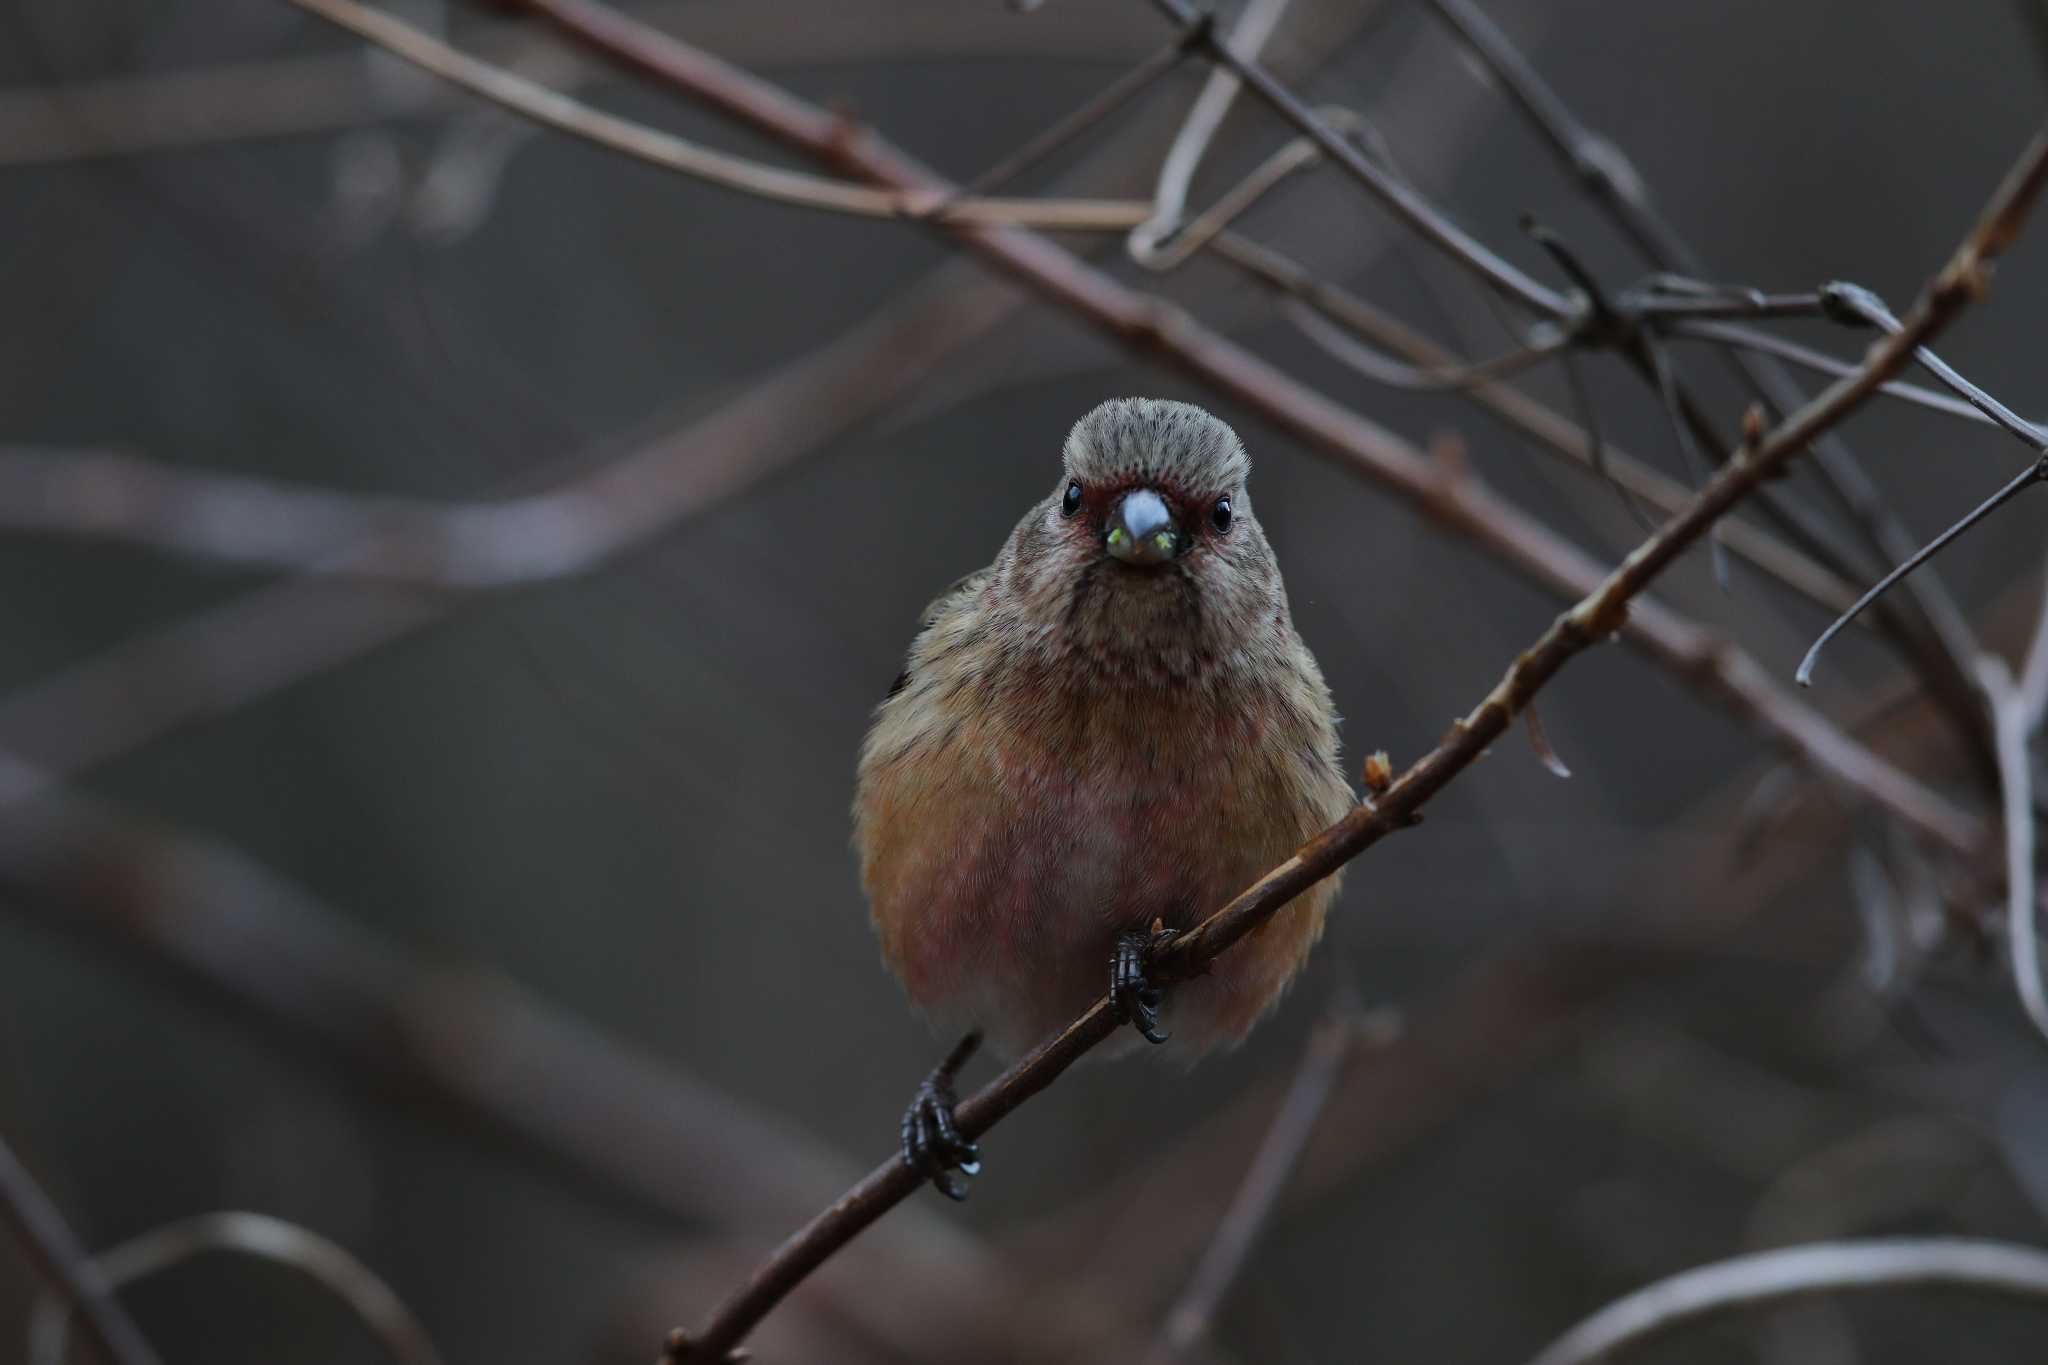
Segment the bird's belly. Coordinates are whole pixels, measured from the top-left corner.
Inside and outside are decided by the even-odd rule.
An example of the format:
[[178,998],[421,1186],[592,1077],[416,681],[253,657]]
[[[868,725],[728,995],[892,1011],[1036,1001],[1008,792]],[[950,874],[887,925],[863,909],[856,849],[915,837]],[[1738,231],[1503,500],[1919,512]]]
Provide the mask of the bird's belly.
[[[1125,930],[1189,926],[1227,902],[1325,822],[1298,797],[1267,780],[1256,762],[1220,763],[1193,771],[1179,765],[1076,764],[1059,771],[986,770],[924,805],[920,819],[890,823],[908,834],[869,882],[885,950],[913,1001],[945,1027],[983,1027],[998,1048],[1014,1056],[1063,1026],[1104,993],[1114,941]],[[1178,1049],[1194,1052],[1243,1033],[1283,987],[1318,934],[1328,890],[1320,886],[1218,962],[1210,975],[1173,991],[1166,1015]]]

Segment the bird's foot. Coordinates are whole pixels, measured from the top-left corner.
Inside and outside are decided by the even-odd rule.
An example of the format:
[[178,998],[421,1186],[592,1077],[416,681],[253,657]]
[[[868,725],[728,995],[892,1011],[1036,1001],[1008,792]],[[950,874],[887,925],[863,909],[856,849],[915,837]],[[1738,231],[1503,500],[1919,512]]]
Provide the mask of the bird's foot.
[[955,1202],[966,1199],[969,1179],[980,1171],[978,1146],[961,1135],[954,1120],[956,1074],[982,1042],[979,1030],[968,1033],[923,1081],[904,1114],[901,1125],[902,1156],[910,1169],[929,1179],[934,1187]]
[[1158,1045],[1169,1040],[1170,1035],[1160,1027],[1159,1013],[1163,1000],[1163,991],[1151,979],[1150,968],[1155,956],[1177,937],[1177,932],[1166,928],[1156,919],[1150,931],[1127,931],[1119,935],[1111,960],[1108,998],[1112,1013],[1119,1023],[1132,1023],[1148,1042]]

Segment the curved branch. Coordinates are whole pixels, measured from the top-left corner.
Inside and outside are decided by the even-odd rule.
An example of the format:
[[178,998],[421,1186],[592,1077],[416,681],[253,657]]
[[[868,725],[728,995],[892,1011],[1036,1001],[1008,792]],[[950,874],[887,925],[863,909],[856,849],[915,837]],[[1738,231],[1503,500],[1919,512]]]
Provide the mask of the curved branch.
[[[348,1251],[328,1239],[282,1219],[254,1212],[224,1211],[181,1220],[133,1237],[95,1258],[98,1269],[113,1288],[156,1274],[208,1252],[232,1252],[288,1266],[311,1278],[343,1302],[400,1365],[441,1365],[441,1357],[418,1318],[388,1284]],[[33,1309],[30,1330],[30,1365],[62,1365],[68,1346],[69,1305],[46,1295]]]
[[1630,1294],[1590,1316],[1531,1359],[1528,1365],[1604,1365],[1664,1334],[1711,1316],[1823,1294],[1921,1288],[1946,1288],[2048,1304],[2048,1253],[2029,1247],[1992,1241],[1948,1238],[1892,1238],[1818,1243],[1741,1256],[1674,1275]]

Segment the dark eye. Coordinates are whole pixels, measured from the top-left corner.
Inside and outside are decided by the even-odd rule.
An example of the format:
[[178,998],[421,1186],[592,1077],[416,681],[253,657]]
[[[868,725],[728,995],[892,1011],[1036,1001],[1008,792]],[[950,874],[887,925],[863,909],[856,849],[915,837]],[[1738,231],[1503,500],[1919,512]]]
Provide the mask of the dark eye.
[[1066,517],[1072,517],[1079,509],[1082,499],[1082,489],[1077,480],[1067,486],[1062,503],[1062,515]]
[[1212,510],[1212,520],[1215,527],[1218,531],[1227,531],[1233,519],[1233,512],[1231,502],[1228,497],[1222,497],[1216,502]]

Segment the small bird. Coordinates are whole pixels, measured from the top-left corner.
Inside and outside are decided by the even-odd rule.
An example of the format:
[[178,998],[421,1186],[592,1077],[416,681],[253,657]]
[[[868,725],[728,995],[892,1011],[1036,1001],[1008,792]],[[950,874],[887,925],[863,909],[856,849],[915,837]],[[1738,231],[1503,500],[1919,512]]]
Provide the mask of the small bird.
[[928,608],[903,671],[876,712],[859,761],[854,841],[882,955],[918,1009],[967,1035],[920,1087],[901,1125],[905,1159],[951,1198],[963,1198],[979,1154],[954,1127],[955,1074],[984,1036],[1013,1057],[1072,1020],[1104,993],[1137,1034],[1189,1057],[1242,1037],[1279,997],[1319,938],[1338,878],[1319,882],[1167,999],[1146,978],[1149,957],[1350,809],[1329,688],[1292,622],[1281,575],[1245,487],[1251,461],[1235,432],[1208,412],[1187,403],[1129,397],[1100,404],[1070,429],[1058,486],[1024,515],[993,564],[960,580]]

